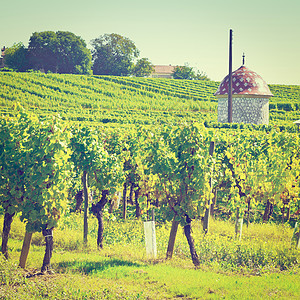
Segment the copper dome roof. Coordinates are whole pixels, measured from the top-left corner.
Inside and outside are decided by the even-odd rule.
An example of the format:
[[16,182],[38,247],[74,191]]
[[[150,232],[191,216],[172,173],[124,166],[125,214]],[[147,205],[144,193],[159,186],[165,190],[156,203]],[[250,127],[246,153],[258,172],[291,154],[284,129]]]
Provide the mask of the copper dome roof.
[[[232,73],[232,95],[244,95],[269,96],[269,97],[274,95],[271,93],[267,84],[262,78],[261,76],[245,67],[246,66],[242,66]],[[227,75],[223,80],[219,86],[218,89],[214,94],[215,96],[222,95],[228,95],[229,75]]]

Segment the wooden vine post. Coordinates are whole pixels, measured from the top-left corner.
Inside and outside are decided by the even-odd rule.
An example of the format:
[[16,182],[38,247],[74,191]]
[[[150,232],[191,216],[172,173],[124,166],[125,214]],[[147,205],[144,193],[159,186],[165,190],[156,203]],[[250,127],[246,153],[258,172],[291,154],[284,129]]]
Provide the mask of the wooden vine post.
[[125,180],[123,188],[123,195],[122,199],[123,201],[122,212],[122,216],[125,221],[127,217],[127,183]]
[[173,255],[174,248],[177,232],[179,223],[180,222],[176,221],[175,215],[172,222],[172,224],[171,229],[169,237],[168,246],[167,248],[166,259],[171,259]]
[[88,185],[87,180],[88,176],[87,171],[83,171],[82,180],[83,189],[84,199],[84,223],[83,240],[84,244],[87,244],[88,238],[87,239],[88,235]]
[[[211,209],[212,201],[211,197],[212,189],[212,182],[213,170],[213,166],[211,166],[210,183],[210,189],[211,193],[209,195],[208,203],[206,208],[204,217],[203,222],[203,229],[205,234],[207,234],[209,230],[209,221]],[[209,154],[212,158],[213,154],[215,145],[213,141],[210,142]]]
[[32,233],[27,231],[26,230],[25,234],[21,251],[19,262],[19,266],[24,269],[25,268],[27,259],[29,252],[32,237]]

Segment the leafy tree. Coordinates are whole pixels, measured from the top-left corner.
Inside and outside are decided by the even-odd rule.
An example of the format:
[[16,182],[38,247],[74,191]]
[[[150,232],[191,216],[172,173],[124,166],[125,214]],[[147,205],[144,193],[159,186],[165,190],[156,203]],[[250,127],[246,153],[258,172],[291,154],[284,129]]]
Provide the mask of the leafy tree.
[[15,44],[11,47],[5,49],[4,64],[9,68],[13,69],[17,71],[25,71],[28,67],[27,49],[24,47],[23,43],[19,42],[20,43]]
[[132,73],[133,64],[134,66],[133,60],[139,56],[139,51],[133,42],[129,39],[120,35],[112,33],[114,34],[105,34],[91,41],[93,48],[92,52],[93,62],[93,73],[99,75],[106,75],[127,76]]
[[193,68],[191,67],[187,64],[183,65],[185,66],[176,66],[173,72],[173,78],[176,79],[183,79],[190,80],[194,79],[194,75],[195,76]]
[[30,68],[38,70],[42,70],[46,72],[50,71],[53,72],[58,72],[57,60],[56,49],[57,45],[57,41],[55,32],[51,31],[46,31],[44,32],[37,32],[33,33],[31,37],[30,37],[28,50],[29,52],[29,56]]
[[207,81],[211,80],[207,77],[206,73],[198,70],[195,74],[194,79],[197,80],[202,80]]
[[91,73],[91,64],[92,66],[91,59],[92,59],[90,50],[87,49],[85,41],[79,37],[70,32],[59,31],[56,33],[59,44],[57,49],[58,53],[58,59],[59,73],[78,74],[87,74]]
[[34,32],[30,38],[28,50],[29,59],[31,68],[39,70],[43,70],[46,72],[50,71],[54,73],[83,74],[89,74],[91,71],[91,52],[86,48],[86,44],[83,39],[70,32],[60,31],[56,32],[50,31],[45,31],[43,32]]
[[176,66],[173,72],[173,78],[176,79],[195,80],[209,80],[205,73],[199,71],[195,72],[194,68],[189,66],[190,65],[186,64],[183,66]]
[[133,69],[132,74],[137,77],[146,77],[150,75],[153,72],[154,68],[153,64],[146,58],[142,58],[138,60]]

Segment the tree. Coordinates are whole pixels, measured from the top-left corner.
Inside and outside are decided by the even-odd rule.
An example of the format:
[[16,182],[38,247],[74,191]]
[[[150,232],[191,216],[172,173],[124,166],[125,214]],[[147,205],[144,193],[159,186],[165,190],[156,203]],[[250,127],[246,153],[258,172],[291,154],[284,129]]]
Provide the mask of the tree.
[[19,42],[19,43],[13,45],[12,47],[5,49],[4,63],[6,67],[13,69],[17,71],[24,71],[26,70],[28,66],[27,50],[24,46],[23,43]]
[[198,80],[202,80],[207,81],[211,80],[207,77],[206,73],[198,70],[195,74],[195,78],[193,79]]
[[93,62],[93,73],[97,75],[106,75],[127,76],[131,74],[133,66],[133,60],[139,56],[139,51],[133,42],[129,39],[120,35],[112,33],[114,34],[105,34],[91,41],[91,45],[93,46],[92,54]]
[[190,65],[186,63],[184,66],[176,66],[173,72],[173,78],[176,79],[195,80],[209,80],[205,73],[198,71],[195,72],[194,68],[189,66]]
[[56,73],[58,71],[57,60],[56,49],[57,45],[57,41],[55,32],[49,31],[43,32],[37,32],[33,33],[31,37],[30,37],[28,50],[30,66],[33,69],[38,70],[42,70],[45,72],[51,71]]
[[154,67],[152,63],[146,58],[142,58],[138,60],[133,69],[132,74],[137,77],[146,77],[150,75],[154,70]]
[[90,50],[87,49],[85,41],[79,37],[70,32],[59,31],[56,33],[59,44],[58,51],[58,59],[59,73],[78,74],[87,74],[91,73],[91,64],[92,66],[91,59],[92,59]]
[[60,31],[56,32],[50,31],[45,31],[43,32],[34,32],[30,38],[28,50],[29,59],[31,68],[38,70],[42,70],[46,72],[50,71],[54,73],[81,74],[89,74],[91,71],[91,53],[86,47],[85,41],[71,32]]
[[193,68],[191,67],[187,64],[183,65],[185,66],[176,66],[173,72],[173,78],[176,79],[183,79],[190,80],[194,79],[195,74],[194,73]]

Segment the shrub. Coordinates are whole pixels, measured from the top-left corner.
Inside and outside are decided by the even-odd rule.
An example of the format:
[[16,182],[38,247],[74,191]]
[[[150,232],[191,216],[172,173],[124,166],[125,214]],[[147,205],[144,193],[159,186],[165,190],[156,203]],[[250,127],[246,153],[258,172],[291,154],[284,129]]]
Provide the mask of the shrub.
[[17,265],[9,260],[6,260],[2,254],[0,256],[0,285],[17,285],[25,283],[25,279]]

